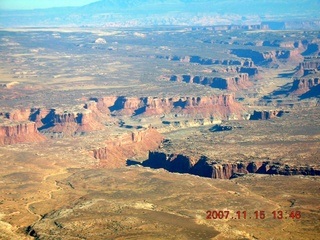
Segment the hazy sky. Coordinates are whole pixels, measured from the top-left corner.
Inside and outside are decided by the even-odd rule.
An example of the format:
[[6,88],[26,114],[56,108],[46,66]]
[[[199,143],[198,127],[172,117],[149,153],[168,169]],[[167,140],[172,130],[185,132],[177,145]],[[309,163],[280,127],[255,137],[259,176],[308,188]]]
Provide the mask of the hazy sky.
[[0,9],[26,9],[47,8],[54,7],[69,6],[81,6],[89,3],[99,1],[97,0],[0,0]]

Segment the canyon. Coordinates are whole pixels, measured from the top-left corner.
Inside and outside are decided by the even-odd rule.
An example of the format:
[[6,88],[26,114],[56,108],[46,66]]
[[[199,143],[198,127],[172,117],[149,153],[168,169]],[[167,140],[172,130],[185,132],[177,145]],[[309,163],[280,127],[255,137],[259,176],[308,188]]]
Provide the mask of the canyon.
[[[101,130],[104,129],[106,124],[117,124],[116,116],[138,116],[151,117],[167,115],[171,116],[226,119],[231,115],[241,118],[245,111],[245,107],[235,101],[233,94],[228,95],[193,97],[176,97],[168,98],[146,97],[112,97],[90,98],[87,103],[69,110],[55,109],[16,109],[9,112],[2,112],[0,115],[7,123],[23,121],[34,121],[24,125],[25,130],[21,131],[22,125],[16,125],[9,128],[15,130],[8,130],[8,126],[3,126],[3,135],[7,139],[0,144],[5,144],[16,143],[16,140],[10,140],[10,138],[18,138],[19,142],[23,142],[23,137],[29,133],[35,136],[25,140],[28,141],[33,138],[37,140],[37,136],[46,135],[52,137],[59,137],[79,135]],[[44,137],[39,137],[39,139],[44,139]]]
[[154,168],[154,169],[161,168],[165,169],[170,172],[195,174],[199,176],[217,179],[230,179],[250,173],[265,174],[290,175],[309,175],[313,176],[320,175],[320,167],[307,167],[283,165],[278,162],[263,161],[241,162],[231,163],[217,162],[202,155],[199,159],[192,157],[179,154],[168,154],[161,152],[150,152],[147,160],[142,162],[142,166]]
[[[278,238],[316,239],[319,234],[318,211],[320,162],[319,141],[320,137],[319,84],[319,30],[272,30],[286,25],[269,22],[268,24],[185,26],[162,26],[143,28],[94,28],[85,24],[79,28],[41,28],[1,29],[0,36],[1,65],[0,72],[0,231],[0,239],[46,239],[50,238],[117,239],[269,239]],[[208,212],[229,212],[229,218],[213,219],[214,215],[208,216]],[[256,211],[265,211],[265,218],[257,220]],[[275,219],[273,212],[283,211],[283,219]],[[107,22],[113,17],[101,14]],[[245,211],[248,219],[242,218]],[[289,216],[293,211],[294,219]]]

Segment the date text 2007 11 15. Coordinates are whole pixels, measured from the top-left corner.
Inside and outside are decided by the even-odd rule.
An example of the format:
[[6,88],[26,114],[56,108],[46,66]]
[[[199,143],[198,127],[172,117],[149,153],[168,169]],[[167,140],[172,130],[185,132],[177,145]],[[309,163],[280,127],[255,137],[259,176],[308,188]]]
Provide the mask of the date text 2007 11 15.
[[219,219],[265,219],[271,216],[271,218],[280,220],[283,219],[294,219],[298,220],[301,219],[301,212],[299,211],[293,211],[285,212],[287,211],[277,210],[273,211],[270,213],[266,213],[266,212],[262,210],[258,211],[246,212],[248,211],[236,211],[235,213],[231,214],[229,210],[210,210],[206,211],[206,219],[214,219],[212,220]]

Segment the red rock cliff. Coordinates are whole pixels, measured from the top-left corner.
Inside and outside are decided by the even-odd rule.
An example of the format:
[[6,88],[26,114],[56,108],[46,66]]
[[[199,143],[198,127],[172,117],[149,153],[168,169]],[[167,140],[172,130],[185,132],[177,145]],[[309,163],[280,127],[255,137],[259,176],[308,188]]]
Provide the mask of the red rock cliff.
[[48,132],[60,132],[65,134],[63,135],[72,135],[78,132],[90,132],[98,130],[103,128],[103,125],[97,120],[97,116],[90,110],[83,109],[78,111],[73,112],[54,110],[49,113],[45,118],[45,124],[47,125],[42,126],[42,129]]
[[4,145],[20,143],[27,142],[40,142],[46,140],[46,138],[38,132],[36,124],[33,122],[22,122],[24,123],[14,122],[10,121],[0,125],[0,145]]
[[97,159],[101,159],[99,167],[106,167],[110,168],[114,167],[125,166],[126,164],[126,160],[131,157],[145,155],[150,151],[158,148],[163,140],[163,136],[154,128],[147,128],[149,129],[128,133],[120,136],[116,138],[109,139],[104,143],[105,147],[99,148],[93,150],[93,156]]
[[167,114],[175,114],[194,117],[200,115],[203,117],[213,117],[225,119],[231,115],[235,115],[241,118],[241,114],[245,109],[242,105],[236,102],[233,94],[228,94],[224,95],[195,97],[180,97],[166,98],[148,97],[134,98],[118,97],[115,102],[110,108],[113,114],[120,115],[133,115],[144,114],[145,116],[149,116]]
[[31,110],[29,109],[15,109],[5,114],[6,116],[6,118],[10,119],[8,120],[19,121],[28,121],[31,113]]

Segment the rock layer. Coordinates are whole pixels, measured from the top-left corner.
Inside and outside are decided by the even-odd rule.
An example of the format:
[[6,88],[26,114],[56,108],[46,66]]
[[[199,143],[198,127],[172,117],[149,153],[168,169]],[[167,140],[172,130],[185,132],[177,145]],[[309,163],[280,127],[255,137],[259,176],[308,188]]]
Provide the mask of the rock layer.
[[169,80],[172,81],[191,83],[199,84],[212,87],[213,88],[217,88],[227,90],[235,91],[243,89],[247,89],[250,86],[252,86],[252,84],[249,80],[249,74],[247,73],[242,73],[235,77],[220,78],[222,77],[207,77],[203,76],[181,75],[174,75],[170,76]]
[[223,60],[217,59],[208,58],[204,58],[200,56],[192,55],[194,56],[181,56],[173,55],[165,56],[158,55],[154,56],[148,56],[151,58],[165,59],[169,61],[177,61],[187,63],[194,63],[202,65],[217,65],[215,64],[230,66],[255,67],[254,62],[251,60],[247,59],[235,60],[227,59]]
[[189,116],[193,117],[197,116],[206,117],[213,117],[225,119],[232,115],[236,115],[240,117],[241,113],[246,109],[242,105],[236,102],[233,94],[225,94],[225,95],[194,97],[176,97],[168,98],[146,97],[119,97],[110,99],[109,97],[96,99],[98,106],[106,111],[109,109],[113,115],[129,115],[129,116],[142,114],[146,116],[151,116],[167,114],[179,115],[188,117]]
[[11,123],[6,123],[1,125],[0,128],[0,145],[7,145],[20,143],[29,142],[39,142],[44,141],[47,139],[43,135],[38,132],[36,124],[33,122],[9,122]]
[[168,154],[161,152],[149,152],[149,156],[147,160],[143,162],[143,166],[154,168],[163,168],[171,172],[186,173],[192,174],[204,177],[223,179],[229,179],[241,174],[253,173],[266,174],[295,175],[320,175],[320,169],[316,167],[296,166],[282,165],[275,162],[265,161],[226,163],[217,162],[209,160],[206,156],[202,156],[199,158],[191,157],[180,154]]
[[[114,124],[117,120],[111,116],[132,116],[143,115],[144,117],[170,115],[177,117],[183,117],[219,119],[227,119],[231,116],[238,119],[242,118],[242,114],[246,109],[240,104],[235,101],[233,94],[226,94],[222,95],[197,97],[175,97],[169,98],[147,97],[137,97],[111,96],[95,98],[91,98],[88,102],[82,105],[65,109],[48,109],[42,108],[22,109],[18,109],[7,112],[1,112],[0,116],[11,121],[32,121],[40,132],[51,137],[59,137],[72,136],[104,129],[105,124]],[[246,79],[242,80],[234,80],[240,82]]]
[[151,127],[147,128],[149,129],[142,130],[121,135],[117,138],[109,139],[104,143],[105,147],[94,149],[93,152],[93,157],[100,160],[99,167],[106,167],[110,168],[114,167],[125,166],[127,158],[133,157],[139,155],[144,155],[148,153],[148,151],[154,150],[158,148],[163,140],[163,136],[155,129]]
[[302,59],[302,57],[299,50],[298,49],[290,50],[278,50],[263,52],[261,52],[249,49],[232,49],[230,53],[243,58],[249,58],[257,65],[265,65],[278,60],[283,60],[287,61],[289,60],[293,60],[297,61]]
[[309,91],[313,88],[318,86],[320,82],[319,79],[320,78],[310,78],[304,77],[306,78],[302,78],[298,79],[298,78],[293,81],[293,85],[291,90],[292,92],[293,93],[299,95],[303,94]]

